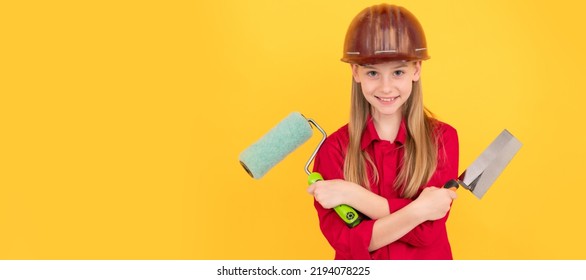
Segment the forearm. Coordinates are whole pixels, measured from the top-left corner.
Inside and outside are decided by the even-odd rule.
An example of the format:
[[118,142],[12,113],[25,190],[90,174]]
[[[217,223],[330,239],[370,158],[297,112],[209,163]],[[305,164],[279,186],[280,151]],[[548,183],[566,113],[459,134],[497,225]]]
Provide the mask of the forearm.
[[[432,187],[428,187],[423,190],[416,200],[399,210],[394,212],[388,216],[377,220],[373,226],[373,231],[371,241],[369,246],[369,250],[375,250],[399,239],[415,228],[419,225],[429,220],[434,221],[446,218],[452,202],[456,197],[456,193],[448,189]],[[429,229],[422,229],[422,233],[429,232],[433,232],[435,222],[430,224]],[[428,241],[419,238],[430,235],[424,234],[420,236],[416,236],[416,241],[421,241],[418,243],[423,243]],[[442,224],[445,220],[438,223]]]
[[[413,200],[400,198],[386,199],[368,191],[371,195],[364,199],[362,203],[353,202],[361,207],[352,207],[374,220],[380,219],[398,211],[410,204]],[[401,234],[397,240],[400,240],[414,246],[426,246],[432,243],[437,239],[438,231],[445,227],[446,217],[435,221],[423,221],[406,232]],[[358,196],[354,199],[358,201],[362,198]]]
[[372,192],[360,186],[358,190],[354,195],[352,195],[349,199],[348,205],[354,208],[359,211],[363,214],[374,220],[382,218],[390,214],[389,205],[387,199]]
[[420,214],[416,207],[412,204],[411,204],[391,214],[379,219],[375,222],[369,247],[369,251],[373,251],[385,246],[399,239],[420,224],[426,221],[426,217]]

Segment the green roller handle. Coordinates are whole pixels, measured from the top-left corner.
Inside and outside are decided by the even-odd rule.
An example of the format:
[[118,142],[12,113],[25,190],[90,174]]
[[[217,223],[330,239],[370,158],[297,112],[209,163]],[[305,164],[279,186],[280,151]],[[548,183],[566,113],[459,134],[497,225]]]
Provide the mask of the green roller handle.
[[[349,206],[344,204],[334,207],[335,212],[341,217],[348,227],[353,228],[361,222],[361,219],[356,210]],[[318,172],[314,172],[309,175],[308,180],[308,184],[310,185],[318,181],[323,180],[323,177]]]

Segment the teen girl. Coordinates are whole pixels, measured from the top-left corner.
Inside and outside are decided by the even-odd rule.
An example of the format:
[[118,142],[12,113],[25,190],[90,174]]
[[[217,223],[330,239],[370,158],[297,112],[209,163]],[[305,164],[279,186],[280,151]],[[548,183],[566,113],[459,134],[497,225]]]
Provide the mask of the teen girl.
[[[447,124],[437,120],[424,108],[421,87],[422,61],[428,59],[425,36],[417,19],[403,7],[382,4],[367,8],[356,16],[347,31],[342,61],[350,63],[352,76],[351,110],[349,123],[328,137],[317,154],[314,163],[314,171],[321,173],[325,180],[314,183],[307,189],[314,197],[321,230],[335,251],[335,259],[453,259],[446,229],[446,222],[451,204],[456,197],[455,192],[442,188],[447,181],[458,176],[458,138],[456,130]],[[364,216],[363,222],[350,229],[332,208],[341,204],[350,205]]]

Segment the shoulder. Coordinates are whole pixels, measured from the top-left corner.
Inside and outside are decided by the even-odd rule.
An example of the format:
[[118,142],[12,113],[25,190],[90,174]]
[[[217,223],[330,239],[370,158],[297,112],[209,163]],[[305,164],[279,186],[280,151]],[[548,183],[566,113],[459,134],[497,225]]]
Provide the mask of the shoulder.
[[347,142],[349,138],[348,124],[345,124],[345,125],[341,127],[337,130],[328,136],[329,139],[332,139],[332,141],[338,141]]
[[323,148],[323,146],[337,150],[341,151],[345,151],[348,145],[349,141],[348,123],[334,132],[329,135],[324,142],[322,146]]
[[449,140],[456,139],[458,138],[458,134],[456,129],[452,126],[451,125],[441,121],[437,120],[435,122],[434,128],[437,137],[438,137],[440,141],[445,140]]
[[438,153],[439,159],[449,160],[452,161],[457,162],[459,151],[459,142],[457,130],[452,126],[446,123],[440,121],[436,121],[435,129],[436,133],[436,139],[438,147],[439,155]]
[[329,135],[320,147],[315,157],[314,166],[314,171],[322,174],[323,178],[328,179],[340,179],[344,178],[343,171],[343,167],[348,144],[349,135],[347,125],[346,125]]

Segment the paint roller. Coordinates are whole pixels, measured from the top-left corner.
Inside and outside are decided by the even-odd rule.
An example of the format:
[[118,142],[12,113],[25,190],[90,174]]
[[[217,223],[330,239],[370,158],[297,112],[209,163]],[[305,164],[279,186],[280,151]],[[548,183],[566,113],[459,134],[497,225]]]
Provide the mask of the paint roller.
[[[288,155],[308,140],[313,135],[312,125],[321,132],[322,138],[319,144],[310,157],[305,166],[305,171],[308,175],[308,184],[310,185],[323,179],[320,173],[309,171],[309,167],[320,147],[326,139],[327,135],[323,129],[312,119],[308,119],[298,112],[294,112],[290,114],[256,142],[250,146],[240,154],[239,159],[241,164],[249,175],[255,179],[260,179],[273,167],[281,161]],[[345,204],[334,207],[335,211],[349,227],[353,227],[357,225],[361,222],[361,218],[352,207]]]

